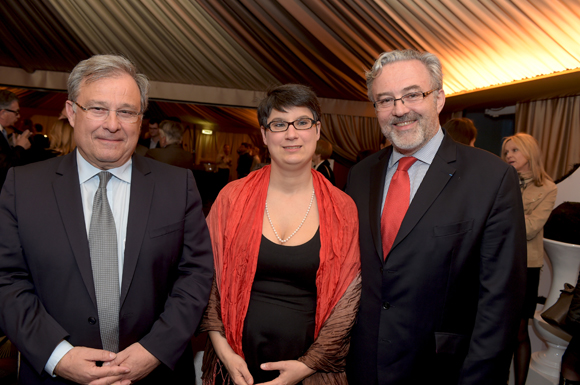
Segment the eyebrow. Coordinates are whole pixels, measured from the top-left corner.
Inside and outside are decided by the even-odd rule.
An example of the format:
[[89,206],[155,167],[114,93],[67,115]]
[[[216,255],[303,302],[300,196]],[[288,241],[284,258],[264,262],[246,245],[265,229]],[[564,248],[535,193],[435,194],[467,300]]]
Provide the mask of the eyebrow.
[[[420,90],[423,88],[418,85],[411,85],[404,88],[402,89],[403,95],[406,95],[407,93],[415,91]],[[391,92],[384,92],[378,94],[377,97],[379,100],[381,97],[382,96],[393,96]]]
[[[88,106],[95,106],[95,105],[104,107],[108,109],[110,109],[110,104],[107,102],[98,100],[90,99],[89,100],[85,102]],[[140,105],[138,106],[133,105],[129,103],[123,103],[116,109],[136,108],[134,109],[140,110]]]

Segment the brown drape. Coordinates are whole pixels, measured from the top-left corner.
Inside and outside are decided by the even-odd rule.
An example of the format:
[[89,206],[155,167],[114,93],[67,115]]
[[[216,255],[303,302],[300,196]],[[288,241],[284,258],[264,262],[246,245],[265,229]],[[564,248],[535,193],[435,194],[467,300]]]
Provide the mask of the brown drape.
[[566,97],[533,101],[516,104],[516,132],[523,132],[531,135],[538,140],[544,159],[544,164],[547,172],[553,179],[557,179],[569,171],[574,164],[580,162],[580,95]]
[[323,114],[322,121],[321,138],[330,142],[333,146],[333,151],[342,157],[352,161],[356,160],[357,156],[360,151],[369,150],[378,151],[382,135],[377,118],[354,116]]

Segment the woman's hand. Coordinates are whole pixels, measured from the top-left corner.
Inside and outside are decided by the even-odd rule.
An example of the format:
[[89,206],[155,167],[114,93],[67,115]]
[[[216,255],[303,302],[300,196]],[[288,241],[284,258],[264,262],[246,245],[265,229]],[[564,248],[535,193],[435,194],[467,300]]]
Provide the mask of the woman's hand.
[[280,374],[276,379],[259,385],[295,385],[307,377],[308,377],[316,372],[301,362],[296,360],[291,360],[287,361],[280,361],[261,364],[261,370],[279,370]]
[[231,379],[235,385],[253,385],[254,383],[253,379],[243,358],[234,352],[225,338],[217,331],[211,331],[208,333],[215,351],[219,359],[223,363],[227,370]]

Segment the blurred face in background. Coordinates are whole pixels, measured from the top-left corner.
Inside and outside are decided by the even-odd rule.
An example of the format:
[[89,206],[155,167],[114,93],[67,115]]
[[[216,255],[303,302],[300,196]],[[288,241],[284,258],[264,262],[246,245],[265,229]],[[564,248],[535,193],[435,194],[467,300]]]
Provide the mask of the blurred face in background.
[[18,120],[20,116],[19,109],[19,104],[16,100],[11,103],[9,107],[0,111],[1,116],[0,123],[4,127],[13,126]]

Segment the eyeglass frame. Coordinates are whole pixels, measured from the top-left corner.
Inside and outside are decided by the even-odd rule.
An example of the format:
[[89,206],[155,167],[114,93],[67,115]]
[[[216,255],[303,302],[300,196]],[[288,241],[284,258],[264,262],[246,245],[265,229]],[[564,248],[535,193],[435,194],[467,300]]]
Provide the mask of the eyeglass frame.
[[20,110],[17,110],[15,111],[11,109],[5,108],[1,109],[4,110],[14,113],[14,114],[19,116],[20,114]]
[[[107,115],[102,120],[88,119],[95,121],[106,121],[110,115],[110,112],[113,111],[115,112],[117,119],[119,119],[118,114],[118,110],[114,110],[103,107],[97,107],[107,111]],[[75,101],[70,101],[75,104],[79,107],[86,113],[88,114],[89,109],[95,107],[87,107],[89,108],[84,107]],[[143,113],[137,113],[136,116],[136,120],[133,122],[125,122],[128,124],[133,124],[138,122],[139,121],[139,117],[143,115]]]
[[[277,133],[282,132],[286,132],[289,128],[291,124],[296,130],[298,130],[302,131],[311,129],[315,124],[319,122],[319,120],[317,120],[310,118],[300,118],[290,122],[279,120],[274,120],[269,123],[266,125],[266,129],[268,129],[272,132]],[[299,128],[294,125],[295,121],[296,122],[301,120],[308,120],[312,121],[310,127],[306,128]],[[270,127],[272,123],[285,123],[287,124],[286,129],[279,131],[275,131]]]
[[434,92],[437,91],[441,90],[440,88],[436,88],[429,91],[424,92],[420,91],[415,91],[408,93],[404,95],[399,98],[394,98],[392,107],[388,108],[377,108],[377,102],[374,102],[373,105],[376,110],[380,110],[385,111],[392,109],[394,109],[396,105],[396,101],[401,101],[402,104],[405,105],[404,98],[410,95],[417,93],[422,94],[422,99],[416,101],[421,101]]

